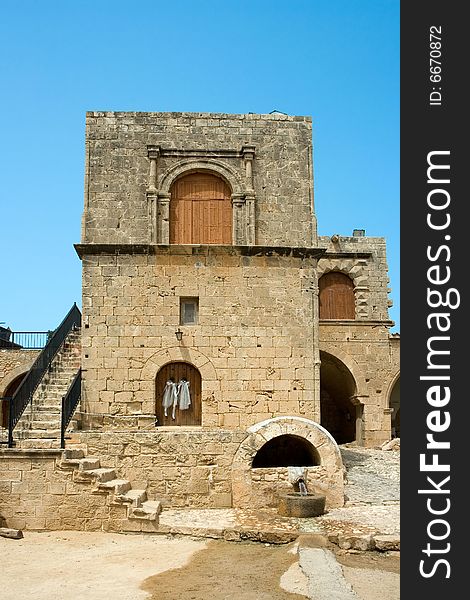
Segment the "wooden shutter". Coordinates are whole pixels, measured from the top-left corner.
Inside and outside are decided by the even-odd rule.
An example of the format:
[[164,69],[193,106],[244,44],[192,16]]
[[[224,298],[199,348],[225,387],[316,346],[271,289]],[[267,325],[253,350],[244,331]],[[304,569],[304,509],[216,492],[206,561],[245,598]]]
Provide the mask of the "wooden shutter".
[[[162,426],[176,426],[201,425],[202,418],[201,395],[201,376],[199,372],[193,365],[183,362],[175,362],[168,364],[161,368],[157,375],[156,382],[156,409],[157,425]],[[189,409],[185,410],[176,409],[176,419],[172,420],[172,408],[167,409],[168,417],[164,417],[164,410],[162,404],[164,390],[166,383],[171,377],[177,383],[184,377],[189,383],[189,388],[191,399],[191,404]]]
[[351,279],[345,274],[336,272],[330,272],[319,278],[319,285],[320,319],[355,319],[355,314],[354,284]]
[[230,188],[220,177],[206,173],[193,173],[176,180],[171,189],[170,212],[170,243],[177,244],[232,244],[232,205]]

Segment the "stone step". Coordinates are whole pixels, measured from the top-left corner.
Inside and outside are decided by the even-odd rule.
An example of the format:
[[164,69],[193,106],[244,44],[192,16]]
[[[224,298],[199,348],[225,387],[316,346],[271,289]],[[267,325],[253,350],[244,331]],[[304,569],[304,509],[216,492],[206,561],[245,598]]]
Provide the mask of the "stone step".
[[162,509],[162,503],[158,500],[146,500],[141,506],[133,507],[129,507],[128,515],[129,519],[144,519],[147,521],[156,521]]
[[61,417],[60,413],[43,416],[37,413],[30,421],[31,425],[31,429],[42,429],[40,430],[48,429],[53,430],[60,429],[61,425]]
[[23,439],[60,439],[61,435],[61,429],[23,429],[18,431],[18,438]]
[[27,438],[29,439],[18,440],[16,446],[22,449],[32,449],[36,450],[47,449],[60,449],[60,439],[31,439]]
[[57,433],[53,433],[59,431],[59,437],[60,435],[60,428],[58,431],[57,427],[61,424],[57,422],[52,425],[48,423],[43,424],[39,421],[35,421],[34,425],[29,431],[29,437],[34,436],[34,432],[42,432],[43,434],[47,434],[46,436],[42,435],[39,437],[56,437]]
[[92,470],[95,469],[100,468],[100,459],[97,457],[89,456],[78,460],[79,470],[82,471]]
[[57,384],[45,383],[42,389],[37,390],[37,395],[40,396],[44,395],[46,392],[55,397],[59,397],[62,393],[64,389],[69,387],[68,384],[64,382],[64,384],[56,385]]
[[131,489],[123,494],[119,494],[115,496],[115,501],[122,503],[130,504],[133,507],[137,507],[141,506],[141,504],[147,500],[147,495],[146,490],[136,489]]
[[100,482],[95,490],[93,490],[93,493],[100,493],[104,491],[113,492],[117,495],[126,493],[131,489],[131,485],[128,480],[120,479],[114,479],[104,482]]
[[63,454],[63,458],[66,459],[80,459],[85,458],[85,453],[83,449],[79,448],[68,448],[64,450]]
[[[62,458],[62,459],[59,463],[60,468],[65,469],[80,469],[80,462],[85,459],[80,458],[73,458],[69,459],[65,458]],[[99,468],[100,464],[99,460],[97,460],[96,463],[96,468]],[[89,479],[86,480],[89,481]]]
[[143,502],[141,506],[137,507],[130,507],[128,511],[128,517],[130,518],[147,520],[152,521],[156,521],[161,511],[161,501],[147,501],[149,500]]
[[84,478],[89,480],[96,479],[98,482],[103,483],[116,479],[116,473],[114,469],[100,467],[95,469],[85,470],[84,471],[80,470],[77,473],[80,478]]

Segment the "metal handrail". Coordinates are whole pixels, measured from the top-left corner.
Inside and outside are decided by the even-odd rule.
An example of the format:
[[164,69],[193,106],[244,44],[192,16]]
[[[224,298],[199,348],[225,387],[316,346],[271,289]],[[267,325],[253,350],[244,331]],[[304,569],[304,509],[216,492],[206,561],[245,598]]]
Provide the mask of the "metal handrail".
[[34,362],[30,369],[17,389],[11,399],[9,409],[9,423],[8,446],[13,447],[13,431],[27,406],[32,400],[33,395],[44,375],[51,365],[52,361],[62,345],[70,331],[81,326],[81,313],[75,302],[72,307],[57,329],[52,334],[47,343]]
[[42,349],[46,344],[53,332],[51,331],[12,331],[8,330],[7,334],[0,335],[0,348],[9,349],[29,349],[33,350],[38,349]]
[[78,404],[81,396],[81,369],[79,369],[73,381],[66,394],[62,399],[61,424],[61,448],[65,448],[65,431],[70,422]]

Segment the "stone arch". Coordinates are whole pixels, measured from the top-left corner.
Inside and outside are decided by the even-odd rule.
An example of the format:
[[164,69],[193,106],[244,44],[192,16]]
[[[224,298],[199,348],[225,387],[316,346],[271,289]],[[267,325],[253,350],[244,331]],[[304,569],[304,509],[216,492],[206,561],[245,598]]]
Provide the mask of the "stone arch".
[[386,397],[387,399],[387,407],[390,414],[391,437],[400,437],[400,371],[398,371],[392,379],[388,388]]
[[208,357],[193,348],[189,348],[182,346],[174,346],[159,351],[150,356],[142,368],[141,375],[141,380],[154,380],[159,370],[166,364],[172,362],[186,362],[195,366],[201,374],[202,380],[217,380],[216,370]]
[[[268,442],[279,436],[287,435],[296,436],[304,439],[314,447],[320,464],[316,466],[306,467],[309,489],[314,489],[326,496],[327,506],[331,508],[344,505],[343,466],[340,451],[331,434],[320,425],[312,420],[301,417],[289,416],[283,416],[266,420],[251,426],[247,431],[247,436],[240,444],[234,456],[232,467],[232,487],[233,507],[263,507],[265,494],[260,493],[260,485],[253,477],[252,461],[255,456],[262,447]],[[267,471],[271,477],[270,481],[277,477],[277,482],[273,480],[272,492],[275,496],[283,490],[288,491],[293,489],[287,480],[287,467],[275,467],[270,469],[256,469],[256,477],[260,477],[260,471]]]
[[245,193],[240,176],[232,167],[219,160],[200,158],[196,160],[184,160],[179,162],[172,166],[163,173],[159,182],[159,191],[163,194],[169,194],[172,185],[179,177],[196,172],[206,172],[218,175],[228,184],[232,191],[232,195],[241,195]]
[[204,404],[205,398],[213,396],[217,389],[217,373],[211,361],[202,353],[194,349],[181,346],[174,346],[156,352],[149,357],[145,363],[141,371],[141,380],[150,383],[151,401],[149,398],[148,412],[153,414],[155,407],[155,400],[157,392],[156,385],[156,376],[163,366],[175,362],[182,362],[187,363],[195,367],[199,372],[201,376],[202,425],[204,422]]
[[22,365],[21,365],[10,371],[8,373],[3,379],[0,384],[0,397],[4,396],[7,389],[13,382],[15,380],[22,375],[26,375],[34,361],[36,357],[35,358]]
[[320,371],[320,407],[321,423],[330,433],[339,444],[355,441],[362,442],[362,414],[363,406],[358,400],[356,379],[346,364],[333,354],[320,350],[320,357],[321,362]]
[[8,427],[9,406],[7,401],[1,399],[5,397],[11,397],[15,392],[29,371],[29,366],[22,365],[9,372],[7,376],[3,380],[0,386],[0,426],[6,428]]
[[352,375],[356,383],[356,396],[363,396],[368,394],[363,386],[365,379],[365,375],[361,366],[354,358],[354,357],[347,353],[342,349],[335,346],[331,347],[324,343],[320,345],[320,353],[324,352],[333,356],[342,362]]

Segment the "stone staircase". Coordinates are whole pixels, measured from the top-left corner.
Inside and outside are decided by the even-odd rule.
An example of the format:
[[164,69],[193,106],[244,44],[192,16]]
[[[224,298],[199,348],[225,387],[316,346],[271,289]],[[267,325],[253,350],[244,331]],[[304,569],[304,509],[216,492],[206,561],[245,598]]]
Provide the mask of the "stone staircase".
[[15,439],[18,447],[39,449],[46,448],[60,448],[61,426],[61,417],[62,397],[65,396],[80,366],[81,352],[81,344],[80,329],[75,329],[69,333],[61,348],[54,358],[48,370],[34,393],[32,400],[21,417],[15,429]]
[[107,496],[110,505],[121,505],[127,508],[127,521],[122,524],[122,531],[144,531],[149,532],[157,530],[161,505],[160,501],[147,500],[147,493],[145,489],[133,489],[131,483],[127,480],[119,478],[115,469],[101,467],[100,459],[96,457],[85,457],[84,450],[77,448],[64,449],[63,455],[57,466],[63,470],[71,470],[74,483],[83,484],[91,487],[91,494],[102,494]]

